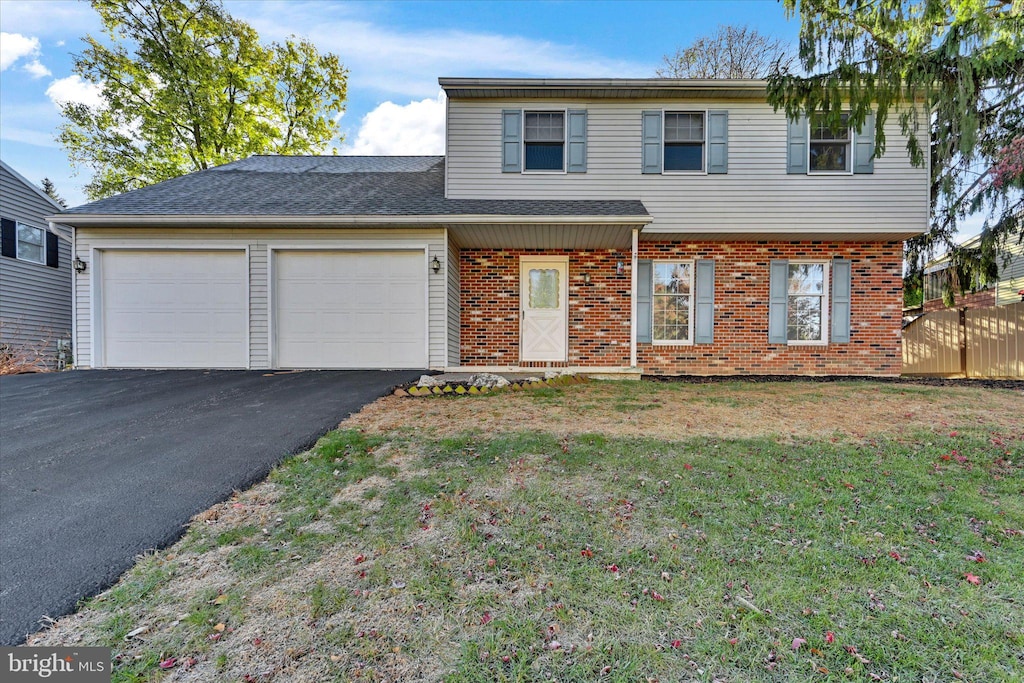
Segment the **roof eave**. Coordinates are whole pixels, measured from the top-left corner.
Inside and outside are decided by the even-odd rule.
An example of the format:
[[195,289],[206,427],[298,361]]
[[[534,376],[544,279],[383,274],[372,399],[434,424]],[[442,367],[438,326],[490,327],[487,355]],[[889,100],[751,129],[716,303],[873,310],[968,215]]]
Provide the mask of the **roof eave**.
[[76,227],[201,227],[234,226],[337,226],[346,227],[369,226],[437,226],[460,224],[624,224],[646,225],[654,220],[651,215],[526,215],[504,214],[443,214],[421,215],[179,215],[58,214],[45,219]]

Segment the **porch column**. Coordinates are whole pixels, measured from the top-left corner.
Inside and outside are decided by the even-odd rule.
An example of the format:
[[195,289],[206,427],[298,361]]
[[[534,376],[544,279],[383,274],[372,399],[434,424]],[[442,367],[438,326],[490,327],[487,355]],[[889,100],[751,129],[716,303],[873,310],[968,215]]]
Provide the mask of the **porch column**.
[[631,276],[630,309],[631,313],[630,318],[630,364],[634,369],[637,365],[637,286],[638,242],[639,228],[632,228],[632,234],[631,257]]

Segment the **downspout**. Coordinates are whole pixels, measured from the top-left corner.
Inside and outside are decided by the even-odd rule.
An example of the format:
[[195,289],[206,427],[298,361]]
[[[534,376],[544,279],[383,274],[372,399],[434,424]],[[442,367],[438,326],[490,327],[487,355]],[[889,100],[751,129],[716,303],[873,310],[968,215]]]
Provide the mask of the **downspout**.
[[637,286],[638,282],[637,277],[639,228],[632,228],[631,273],[630,332],[630,365],[633,369],[637,367]]

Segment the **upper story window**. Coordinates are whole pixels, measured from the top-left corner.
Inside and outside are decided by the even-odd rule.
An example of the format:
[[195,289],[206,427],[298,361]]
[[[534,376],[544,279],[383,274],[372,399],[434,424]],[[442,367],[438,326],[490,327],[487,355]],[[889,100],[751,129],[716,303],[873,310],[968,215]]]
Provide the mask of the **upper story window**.
[[827,298],[828,282],[828,271],[825,262],[790,262],[788,266],[787,289],[787,340],[792,343],[826,343],[826,337],[828,302]]
[[848,114],[842,114],[840,127],[836,129],[831,128],[826,121],[826,117],[822,114],[816,114],[810,118],[809,157],[808,167],[810,172],[850,172],[852,159],[851,148],[852,135],[848,121]]
[[524,112],[524,171],[564,171],[565,121],[564,112]]
[[46,264],[46,246],[45,233],[43,229],[30,226],[17,222],[16,234],[17,238],[16,254],[18,259],[34,263]]
[[664,120],[664,171],[702,171],[704,166],[705,123],[703,112],[666,112]]

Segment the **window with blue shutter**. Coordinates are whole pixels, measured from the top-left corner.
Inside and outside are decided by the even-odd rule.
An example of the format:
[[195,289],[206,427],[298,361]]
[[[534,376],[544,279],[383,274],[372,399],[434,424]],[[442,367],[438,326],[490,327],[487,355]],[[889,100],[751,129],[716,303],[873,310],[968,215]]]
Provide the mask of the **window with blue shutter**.
[[696,276],[694,340],[696,344],[708,344],[713,343],[714,311],[714,285],[715,265],[713,259],[697,259],[696,264]]
[[832,290],[831,313],[831,342],[836,343],[850,343],[851,311],[852,265],[851,261],[846,259],[833,259],[832,264],[832,279],[831,284]]
[[726,174],[728,170],[728,110],[710,110],[708,114],[708,153],[707,174]]
[[587,171],[587,110],[570,110],[567,112],[568,118],[567,130],[568,146],[568,152],[567,173],[582,173]]
[[647,174],[660,174],[662,170],[662,112],[658,110],[644,110],[642,114],[642,173]]
[[637,290],[636,294],[637,308],[637,343],[652,343],[652,260],[637,260]]
[[522,114],[521,110],[503,110],[502,115],[502,172],[520,172],[522,168],[521,151],[521,135],[522,129],[521,120]]

